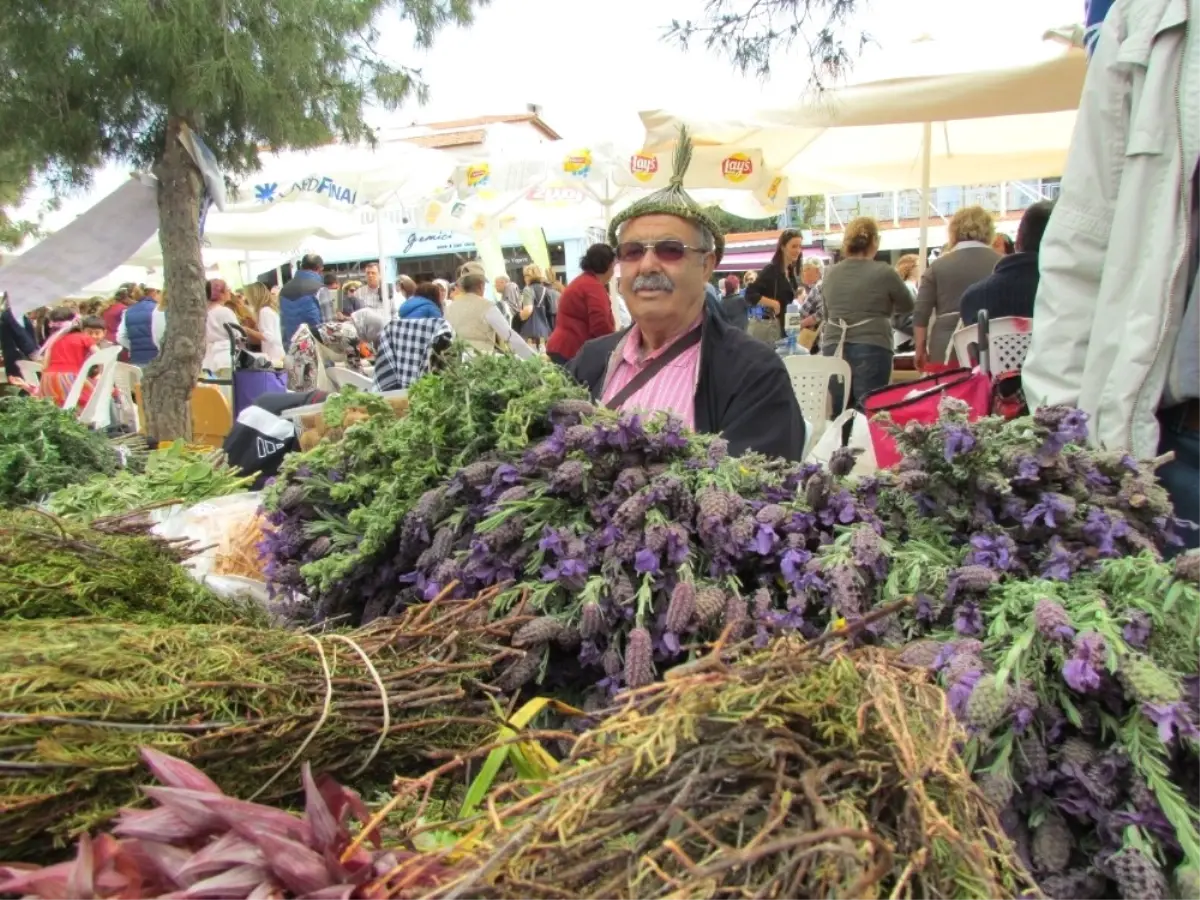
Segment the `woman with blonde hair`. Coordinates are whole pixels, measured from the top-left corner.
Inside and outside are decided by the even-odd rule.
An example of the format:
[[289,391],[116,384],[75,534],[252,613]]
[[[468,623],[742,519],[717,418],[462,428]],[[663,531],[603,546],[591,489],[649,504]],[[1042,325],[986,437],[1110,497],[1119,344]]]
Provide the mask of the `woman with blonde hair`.
[[256,281],[246,285],[243,289],[246,304],[253,315],[258,331],[262,334],[261,351],[273,365],[281,365],[287,353],[283,344],[278,296],[273,296],[268,286]]
[[970,286],[990,275],[1001,257],[992,247],[995,231],[994,219],[988,211],[978,205],[957,210],[947,228],[951,252],[944,253],[927,268],[921,280],[917,295],[914,316],[914,336],[917,367],[923,369],[929,362],[942,363],[946,361],[953,333],[959,327],[961,298]]
[[539,350],[552,331],[550,324],[551,290],[547,285],[541,267],[532,263],[523,270],[525,285],[521,295],[521,309],[519,314],[521,320],[520,335],[529,344]]
[[[847,225],[843,236],[842,259],[825,273],[821,286],[821,297],[824,313],[821,335],[822,355],[842,357],[851,368],[850,398],[857,408],[866,394],[889,383],[891,379],[894,341],[892,325],[894,317],[913,310],[913,297],[895,270],[886,263],[874,260],[880,246],[880,234],[876,219],[860,216]],[[835,408],[835,416],[843,410]]]

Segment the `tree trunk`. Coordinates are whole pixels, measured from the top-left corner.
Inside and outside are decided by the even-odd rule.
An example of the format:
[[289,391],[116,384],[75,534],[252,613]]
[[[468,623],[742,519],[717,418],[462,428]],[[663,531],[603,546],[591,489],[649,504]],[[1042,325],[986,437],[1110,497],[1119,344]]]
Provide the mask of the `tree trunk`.
[[192,433],[190,398],[200,372],[205,350],[207,299],[204,295],[205,278],[199,231],[199,210],[202,182],[200,174],[179,138],[181,119],[173,117],[168,123],[164,152],[156,168],[158,187],[159,238],[164,262],[164,290],[167,303],[165,336],[158,357],[145,369],[143,387],[148,436],[153,441],[190,440]]

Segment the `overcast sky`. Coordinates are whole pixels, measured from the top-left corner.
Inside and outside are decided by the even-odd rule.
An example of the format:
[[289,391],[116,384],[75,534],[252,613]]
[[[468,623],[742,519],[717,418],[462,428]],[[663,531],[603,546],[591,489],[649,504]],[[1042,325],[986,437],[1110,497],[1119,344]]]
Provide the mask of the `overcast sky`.
[[[394,53],[390,48],[411,47],[411,36],[402,25],[384,23],[383,55],[422,70],[431,93],[427,107],[408,106],[389,120],[404,123],[522,111],[528,102],[543,105],[545,121],[564,135],[582,139],[604,137],[636,143],[642,135],[636,113],[642,109],[691,107],[701,102],[711,109],[745,110],[757,106],[783,104],[803,95],[810,73],[805,52],[782,53],[769,82],[735,74],[732,63],[699,45],[686,54],[661,38],[671,19],[695,18],[703,14],[704,0],[495,0],[477,13],[473,27],[442,32],[432,53]],[[969,60],[991,55],[1001,64],[1010,61],[1010,47],[1039,40],[1043,29],[1082,21],[1083,0],[1009,0],[1005,3],[982,0],[860,0],[862,7],[853,33],[868,31],[878,44],[868,48],[851,75],[851,81],[896,75],[893,64],[904,55],[905,44],[924,34],[954,43]]]

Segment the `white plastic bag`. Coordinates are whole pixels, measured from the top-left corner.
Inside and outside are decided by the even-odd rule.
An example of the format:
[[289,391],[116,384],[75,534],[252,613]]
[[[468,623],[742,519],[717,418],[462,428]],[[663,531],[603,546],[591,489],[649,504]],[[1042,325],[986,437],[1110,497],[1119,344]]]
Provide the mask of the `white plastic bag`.
[[257,492],[244,492],[203,501],[187,508],[171,507],[172,513],[154,527],[154,532],[165,538],[185,538],[209,549],[187,561],[185,566],[197,580],[203,582],[212,574],[217,555],[226,542],[227,536],[256,514],[261,504],[261,495]]
[[878,470],[872,441],[866,417],[858,411],[851,409],[845,411],[826,426],[820,438],[805,460],[827,466],[833,452],[842,446],[843,429],[847,422],[853,422],[850,439],[848,447],[853,450],[861,450],[851,475],[868,475]]

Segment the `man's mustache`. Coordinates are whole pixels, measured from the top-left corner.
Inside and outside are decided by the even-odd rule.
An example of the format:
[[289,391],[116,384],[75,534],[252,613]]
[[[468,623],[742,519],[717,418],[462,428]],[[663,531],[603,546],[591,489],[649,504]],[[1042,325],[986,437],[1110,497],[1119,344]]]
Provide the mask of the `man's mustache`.
[[656,291],[669,292],[674,291],[675,286],[672,280],[664,273],[649,273],[636,276],[631,288],[634,292],[645,291]]

